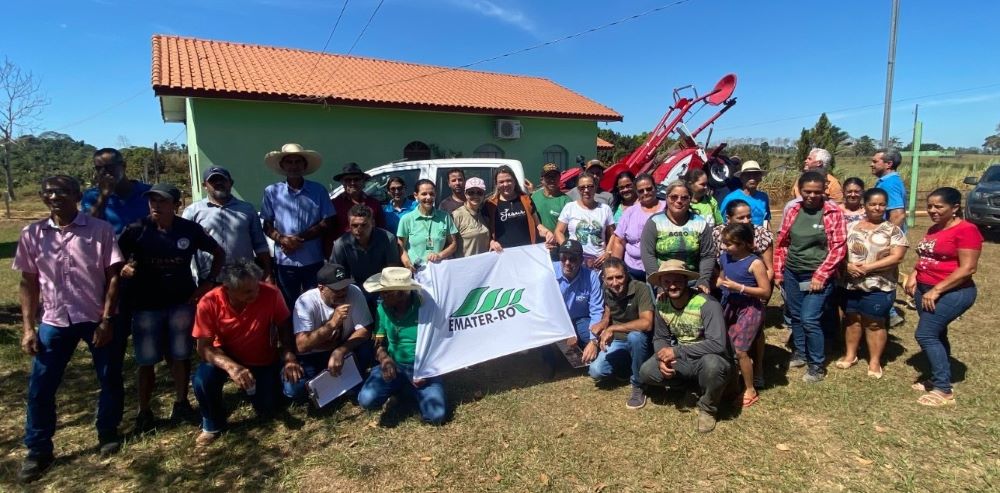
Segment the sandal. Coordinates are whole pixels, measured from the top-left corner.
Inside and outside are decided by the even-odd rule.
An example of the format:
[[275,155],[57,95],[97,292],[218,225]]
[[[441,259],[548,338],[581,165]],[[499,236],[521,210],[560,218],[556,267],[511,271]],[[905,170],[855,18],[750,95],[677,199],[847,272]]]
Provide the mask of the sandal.
[[748,408],[752,406],[759,401],[759,394],[755,394],[749,398],[744,394],[742,401],[742,406],[744,409]]
[[933,390],[933,384],[929,379],[924,381],[918,381],[911,385],[911,389],[921,392],[928,392]]
[[848,369],[854,366],[858,361],[858,357],[856,357],[851,361],[849,362],[842,359],[835,362],[835,367],[839,369]]
[[883,376],[883,369],[880,367],[878,371],[873,371],[869,369],[867,372],[868,377],[870,377],[876,379],[881,379]]
[[947,396],[939,391],[935,390],[922,395],[917,401],[921,405],[932,407],[942,407],[956,405],[957,402],[953,394],[951,396]]

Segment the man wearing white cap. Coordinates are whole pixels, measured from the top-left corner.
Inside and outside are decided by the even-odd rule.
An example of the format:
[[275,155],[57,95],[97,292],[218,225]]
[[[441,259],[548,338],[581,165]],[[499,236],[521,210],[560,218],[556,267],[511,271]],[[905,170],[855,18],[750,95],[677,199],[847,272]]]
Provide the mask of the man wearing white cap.
[[378,326],[375,339],[377,365],[373,367],[358,396],[358,405],[369,410],[379,409],[393,394],[408,393],[416,398],[422,419],[429,424],[442,424],[446,417],[446,400],[441,378],[414,379],[413,375],[420,301],[420,286],[412,279],[410,270],[402,267],[387,267],[380,273],[372,276],[363,283],[367,292],[381,294],[382,302],[377,308]]
[[265,164],[274,171],[286,177],[285,181],[274,183],[265,188],[260,215],[264,223],[264,232],[275,244],[275,272],[279,288],[287,305],[291,307],[302,292],[316,286],[316,274],[323,264],[324,256],[321,236],[326,228],[333,228],[335,210],[323,185],[303,178],[318,170],[322,163],[321,155],[315,151],[303,149],[299,144],[290,143],[282,146],[281,150],[269,152],[265,157]]

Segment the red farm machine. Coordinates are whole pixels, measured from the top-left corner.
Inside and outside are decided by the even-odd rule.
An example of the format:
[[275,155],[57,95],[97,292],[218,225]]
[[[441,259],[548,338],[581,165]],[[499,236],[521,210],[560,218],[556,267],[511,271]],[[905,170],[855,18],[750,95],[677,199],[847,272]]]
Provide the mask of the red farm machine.
[[[726,182],[736,171],[734,163],[722,153],[727,144],[721,144],[708,151],[697,144],[695,137],[736,104],[736,98],[732,97],[737,79],[735,74],[728,74],[721,78],[712,90],[706,94],[699,96],[693,86],[680,87],[673,91],[674,103],[652,131],[646,141],[631,153],[609,167],[605,172],[600,185],[603,190],[613,190],[618,173],[628,170],[635,174],[650,173],[658,184],[673,181],[691,169],[703,168],[708,176],[709,186],[715,189],[725,186]],[[722,106],[715,113],[692,132],[688,131],[685,125],[705,106]],[[660,163],[656,158],[658,149],[674,131],[678,134],[676,149]],[[574,168],[562,173],[560,181],[563,188],[573,187],[582,169]],[[690,98],[681,95],[687,92],[694,93]]]

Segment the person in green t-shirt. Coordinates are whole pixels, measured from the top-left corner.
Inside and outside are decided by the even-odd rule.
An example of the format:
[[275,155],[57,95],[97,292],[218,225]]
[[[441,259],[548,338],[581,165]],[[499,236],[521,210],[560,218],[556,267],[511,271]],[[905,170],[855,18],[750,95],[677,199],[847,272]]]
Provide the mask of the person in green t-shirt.
[[446,402],[442,379],[438,377],[419,379],[412,377],[418,329],[418,317],[421,300],[419,293],[420,287],[412,278],[410,270],[402,267],[386,267],[382,272],[369,277],[364,283],[365,290],[370,293],[381,293],[382,303],[377,307],[378,328],[375,335],[376,359],[378,365],[374,367],[359,392],[358,402],[361,407],[368,410],[380,409],[391,395],[403,392],[410,393],[417,401],[422,419],[429,424],[442,424],[446,417]]
[[708,186],[708,178],[706,172],[700,168],[689,170],[682,178],[687,183],[691,190],[692,194],[691,207],[708,221],[714,225],[723,224],[723,219],[722,214],[717,201],[712,195],[712,191]]
[[434,207],[435,195],[435,184],[429,180],[423,178],[416,183],[414,196],[418,203],[418,207],[401,218],[398,227],[397,238],[401,252],[402,265],[415,272],[429,262],[437,262],[449,258],[455,253],[457,246],[457,230],[450,214]]
[[[531,198],[536,207],[540,222],[550,231],[555,231],[559,216],[564,206],[572,199],[560,190],[559,180],[561,172],[557,164],[548,163],[542,166],[541,183],[542,187],[531,194]],[[554,260],[558,258],[554,246],[550,250]]]

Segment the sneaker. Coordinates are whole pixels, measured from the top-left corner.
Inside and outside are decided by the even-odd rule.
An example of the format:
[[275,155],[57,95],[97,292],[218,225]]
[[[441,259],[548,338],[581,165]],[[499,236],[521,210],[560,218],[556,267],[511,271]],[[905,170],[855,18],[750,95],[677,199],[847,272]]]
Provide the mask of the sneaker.
[[798,368],[805,367],[807,364],[806,360],[800,355],[794,353],[789,361],[789,368]]
[[826,374],[822,372],[808,371],[803,375],[802,380],[803,382],[812,384],[813,383],[818,383],[824,380]]
[[220,437],[221,432],[211,432],[201,431],[199,435],[196,438],[196,447],[205,447],[209,446]]
[[645,406],[647,399],[642,387],[634,385],[631,388],[631,393],[626,403],[626,407],[633,410],[640,409]]
[[169,420],[176,422],[181,422],[194,423],[198,421],[198,415],[187,400],[182,401],[176,401],[173,405]]
[[99,452],[100,456],[105,457],[115,454],[121,449],[121,438],[117,431],[113,431],[111,432],[99,432]]
[[890,314],[889,323],[889,327],[895,327],[900,325],[904,323],[905,319],[900,315],[894,311]]
[[42,477],[47,470],[52,464],[54,459],[52,455],[34,456],[30,455],[23,460],[18,476],[19,480],[24,483],[30,483]]
[[135,434],[143,434],[152,431],[156,428],[156,418],[150,409],[145,411],[139,411],[135,420]]
[[707,412],[700,409],[697,418],[697,431],[700,433],[706,433],[710,432],[714,430],[717,422],[715,417]]

